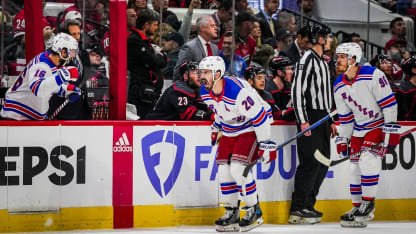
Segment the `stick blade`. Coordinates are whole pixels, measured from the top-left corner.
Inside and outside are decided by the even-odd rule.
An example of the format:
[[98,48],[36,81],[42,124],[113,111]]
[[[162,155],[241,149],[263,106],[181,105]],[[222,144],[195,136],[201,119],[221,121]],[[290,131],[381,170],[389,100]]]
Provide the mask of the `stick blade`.
[[331,165],[331,160],[327,158],[317,149],[316,149],[314,153],[314,156],[317,161],[324,165],[328,167]]

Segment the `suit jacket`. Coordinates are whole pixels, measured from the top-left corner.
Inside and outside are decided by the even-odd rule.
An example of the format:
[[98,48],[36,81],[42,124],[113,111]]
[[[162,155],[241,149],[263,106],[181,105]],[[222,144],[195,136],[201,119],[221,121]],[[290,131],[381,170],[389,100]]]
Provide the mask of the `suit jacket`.
[[[260,25],[262,37],[262,42],[265,43],[275,46],[276,43],[275,38],[270,28],[270,26],[266,18],[262,12],[261,11],[255,15],[258,18]],[[277,20],[276,20],[272,18],[272,19],[274,26],[274,32],[277,32],[278,28],[278,24]]]
[[279,55],[280,56],[285,56],[289,57],[292,61],[294,63],[298,62],[300,59],[299,51],[294,41],[291,46],[285,50],[280,52]]
[[[183,45],[179,52],[178,58],[174,71],[174,75],[173,79],[175,83],[176,80],[182,80],[182,77],[180,77],[179,69],[181,64],[185,62],[192,61],[200,62],[203,58],[207,57],[207,54],[205,53],[204,46],[198,36],[192,40],[188,42]],[[212,51],[212,55],[214,56],[218,56],[219,52],[218,48],[214,43],[210,42],[209,43]]]

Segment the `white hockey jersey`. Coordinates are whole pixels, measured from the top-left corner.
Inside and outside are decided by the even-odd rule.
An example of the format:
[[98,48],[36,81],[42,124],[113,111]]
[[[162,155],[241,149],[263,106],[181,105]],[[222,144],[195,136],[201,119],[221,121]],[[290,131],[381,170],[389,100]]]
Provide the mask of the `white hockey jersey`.
[[263,100],[257,92],[247,81],[233,77],[223,77],[223,79],[217,82],[224,82],[224,88],[222,94],[219,96],[215,96],[212,91],[207,92],[203,84],[201,88],[201,97],[206,104],[215,112],[215,124],[222,130],[223,135],[233,137],[243,133],[255,131],[258,141],[267,141],[271,139],[270,125],[273,121],[272,111],[270,105]]
[[43,120],[47,118],[47,112],[49,108],[49,99],[53,93],[57,93],[60,89],[61,85],[64,81],[58,74],[58,67],[53,64],[49,57],[49,52],[43,52],[31,60],[20,74],[14,85],[7,90],[3,107],[0,114],[3,118],[9,118],[17,120]]
[[362,137],[371,130],[382,127],[386,123],[397,121],[397,103],[394,95],[389,85],[387,78],[383,72],[371,66],[360,66],[357,75],[350,83],[345,74],[339,76],[334,83],[334,95],[340,123],[339,136],[350,138],[351,136]]

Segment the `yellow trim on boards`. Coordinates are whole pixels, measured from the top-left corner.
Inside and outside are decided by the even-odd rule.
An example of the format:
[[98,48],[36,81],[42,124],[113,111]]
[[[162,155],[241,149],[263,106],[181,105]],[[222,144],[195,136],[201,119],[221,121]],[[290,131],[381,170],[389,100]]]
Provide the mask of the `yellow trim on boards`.
[[66,208],[61,208],[59,213],[42,213],[20,214],[9,214],[7,210],[0,210],[0,232],[4,233],[9,232],[15,233],[18,232],[50,231],[65,231],[72,230],[95,229],[113,229],[113,207],[88,207]]
[[[94,229],[113,229],[113,207],[79,207],[77,208],[61,208],[59,213],[10,214],[5,210],[0,210],[0,233],[7,233],[45,231],[60,231]],[[169,227],[181,225],[213,225],[215,220],[219,217],[223,215],[223,208],[175,209],[173,205],[146,205],[146,206],[134,206],[134,228],[165,227]],[[375,221],[416,221],[416,199],[380,199],[376,201],[376,206]],[[282,201],[278,202],[260,202],[265,223],[272,224],[287,224],[290,201]],[[340,215],[347,211],[351,208],[351,201],[347,200],[322,200],[317,202],[315,208],[323,212],[322,222],[339,222]]]
[[[150,206],[134,206],[134,228],[165,227],[183,225],[213,225],[215,220],[223,215],[223,208],[174,209],[174,205],[161,205],[159,206],[154,205]],[[378,199],[376,203],[375,221],[416,221],[416,199]],[[291,201],[281,201],[279,202],[261,202],[260,205],[262,210],[265,223],[270,224],[287,224]],[[314,208],[323,212],[322,222],[339,222],[342,214],[351,209],[352,205],[350,200],[319,200]],[[240,216],[245,215],[241,212]]]

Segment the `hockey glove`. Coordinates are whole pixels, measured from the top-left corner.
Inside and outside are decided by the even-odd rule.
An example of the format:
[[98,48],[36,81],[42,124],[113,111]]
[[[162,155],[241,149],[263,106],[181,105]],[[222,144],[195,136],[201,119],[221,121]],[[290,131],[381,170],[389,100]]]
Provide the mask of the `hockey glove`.
[[78,70],[76,67],[72,66],[66,66],[68,67],[63,67],[58,70],[59,77],[60,75],[64,81],[64,82],[68,82],[69,81],[75,82],[78,80],[79,74]]
[[[262,141],[264,142],[259,142],[259,145],[258,156],[262,162],[269,163],[275,160],[276,160],[276,154],[271,154],[272,151],[276,151],[277,150],[277,146],[275,142],[271,141]],[[266,151],[268,152],[265,152]]]
[[76,86],[72,84],[67,83],[63,83],[61,87],[57,94],[62,97],[68,98],[70,102],[74,102],[78,99],[79,99],[81,94],[81,90]]
[[398,133],[401,127],[401,126],[396,123],[387,123],[389,124],[385,124],[382,129],[382,136],[384,143],[384,147],[390,149],[394,149],[394,147],[400,143],[400,134]]
[[211,145],[213,146],[217,143],[218,133],[219,135],[219,130],[214,124],[212,125],[211,126]]
[[344,137],[336,137],[335,142],[337,150],[337,152],[340,156],[347,157],[349,154],[350,149],[349,148],[349,139]]

